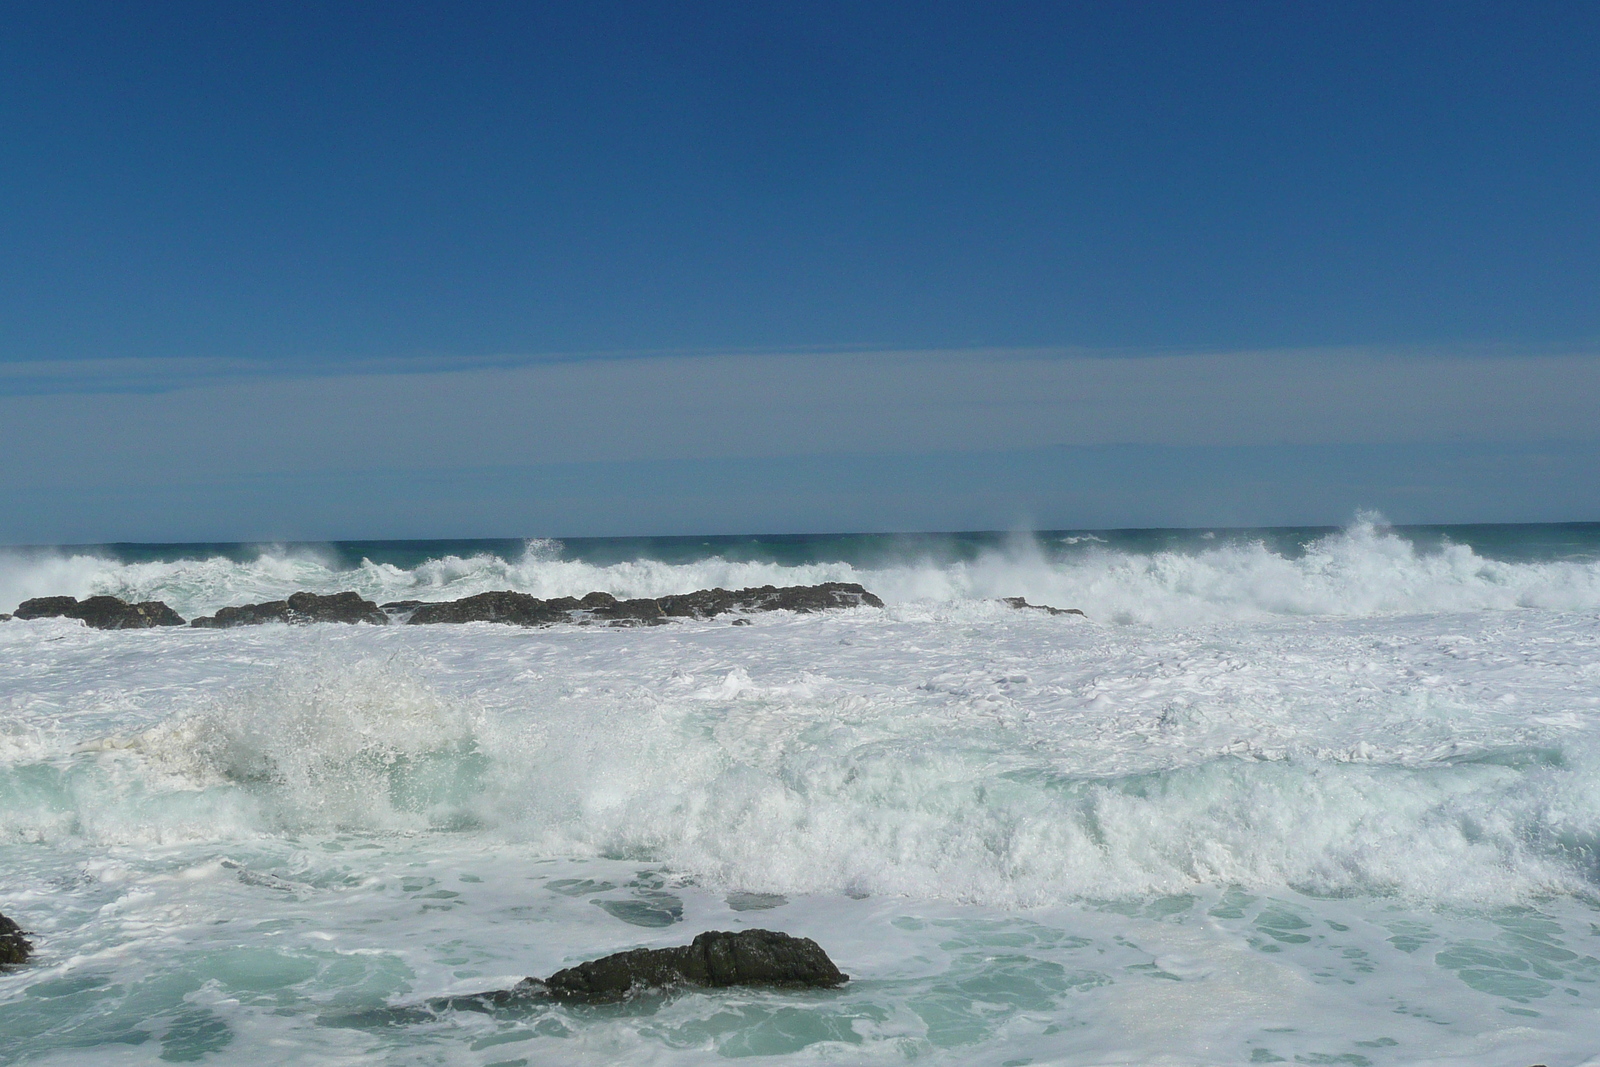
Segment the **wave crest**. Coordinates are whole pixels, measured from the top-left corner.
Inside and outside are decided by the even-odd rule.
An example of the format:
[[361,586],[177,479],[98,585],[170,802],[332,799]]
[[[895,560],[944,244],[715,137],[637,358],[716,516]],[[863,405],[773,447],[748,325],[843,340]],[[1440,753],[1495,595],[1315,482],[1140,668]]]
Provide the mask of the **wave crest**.
[[1186,548],[1133,552],[1096,537],[1068,538],[1069,546],[1021,536],[969,559],[939,560],[921,556],[871,564],[841,560],[798,564],[713,556],[681,564],[643,557],[605,564],[564,557],[559,541],[528,541],[520,557],[440,555],[408,568],[364,559],[354,568],[341,567],[314,546],[267,548],[243,562],[219,556],[162,562],[122,562],[99,555],[46,553],[0,557],[0,606],[9,607],[30,596],[112,594],[131,601],[161,599],[189,618],[224,606],[281,599],[298,590],[325,593],[353,590],[374,601],[451,599],[508,588],[542,597],[577,596],[599,589],[623,597],[656,597],[718,586],[806,585],[829,581],[859,582],[893,605],[936,605],[1020,595],[1036,602],[1081,608],[1098,621],[1163,624],[1255,620],[1283,616],[1351,616],[1529,608],[1583,611],[1600,610],[1600,561],[1505,561],[1485,557],[1462,543],[1425,550],[1374,516],[1363,516],[1347,528],[1285,553],[1261,541],[1199,540]]

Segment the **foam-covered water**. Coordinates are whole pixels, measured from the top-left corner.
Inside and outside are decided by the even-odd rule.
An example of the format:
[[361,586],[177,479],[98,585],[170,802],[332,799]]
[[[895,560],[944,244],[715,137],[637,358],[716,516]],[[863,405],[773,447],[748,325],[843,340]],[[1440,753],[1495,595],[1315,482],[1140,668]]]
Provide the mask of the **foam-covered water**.
[[[718,585],[860,580],[889,607],[635,629],[333,626],[98,632],[66,619],[0,623],[0,909],[36,933],[37,963],[0,977],[0,1030],[17,1062],[695,1063],[745,1055],[808,1063],[1594,1063],[1600,965],[1600,570],[1585,530],[1495,531],[1480,544],[1361,521],[1345,531],[1167,538],[1072,534],[943,544],[590,553],[551,543],[362,561],[325,547],[204,552],[16,551],[0,568],[0,609],[29,594],[104,592],[165,600],[187,616],[303,589],[438,600],[490,589],[650,596]],[[487,1015],[448,1000],[602,953],[744,924],[815,936],[854,979],[837,993],[695,993],[605,1009],[539,1006]],[[1088,621],[1006,609],[1000,595],[1085,609]]]

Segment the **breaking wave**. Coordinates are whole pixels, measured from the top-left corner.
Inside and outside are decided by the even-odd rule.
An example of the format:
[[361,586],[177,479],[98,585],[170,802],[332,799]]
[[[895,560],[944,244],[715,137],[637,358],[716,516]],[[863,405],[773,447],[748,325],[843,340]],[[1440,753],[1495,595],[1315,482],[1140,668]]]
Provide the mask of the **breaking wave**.
[[1341,531],[1309,542],[1290,555],[1259,541],[1200,541],[1183,549],[1131,552],[1092,536],[1065,538],[1052,545],[1024,535],[965,560],[937,560],[921,556],[885,563],[820,562],[795,564],[714,556],[688,563],[642,558],[604,564],[563,557],[559,542],[531,541],[515,559],[489,554],[439,556],[409,568],[365,559],[350,569],[314,547],[269,548],[242,562],[221,555],[164,562],[124,562],[105,555],[46,552],[0,556],[0,607],[9,608],[29,596],[109,594],[131,600],[162,599],[186,616],[210,613],[222,606],[282,598],[300,589],[326,593],[352,589],[375,601],[452,599],[490,590],[513,589],[544,597],[579,596],[596,588],[624,597],[652,597],[713,587],[861,582],[893,605],[932,605],[1021,594],[1034,601],[1081,608],[1100,621],[1183,624],[1216,620],[1252,621],[1277,616],[1349,616],[1527,608],[1588,611],[1600,609],[1600,561],[1506,561],[1485,557],[1462,543],[1426,549],[1369,516]]
[[553,855],[649,858],[707,882],[759,892],[892,894],[1006,905],[1179,893],[1207,886],[1288,887],[1315,894],[1390,894],[1414,900],[1503,903],[1554,893],[1593,897],[1600,884],[1600,759],[1580,745],[1411,764],[1301,757],[1271,760],[1225,757],[1138,774],[1071,773],[1020,746],[1001,752],[1002,736],[950,731],[937,720],[885,706],[798,710],[736,675],[672,696],[636,691],[562,700],[553,690],[534,691],[531,707],[490,711],[437,693],[412,666],[367,660],[301,667],[137,734],[35,748],[0,769],[0,840],[127,846],[325,832],[487,834]]

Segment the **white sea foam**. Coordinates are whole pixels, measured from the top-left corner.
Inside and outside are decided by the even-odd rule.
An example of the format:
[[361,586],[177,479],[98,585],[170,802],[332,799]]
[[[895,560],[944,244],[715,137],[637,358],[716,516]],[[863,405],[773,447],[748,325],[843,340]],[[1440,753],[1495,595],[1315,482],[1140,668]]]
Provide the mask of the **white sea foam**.
[[[1184,639],[1121,638],[1049,617],[968,616],[957,628],[988,618],[991,636],[956,638],[957,656],[984,664],[977,672],[934,672],[915,649],[953,641],[952,622],[936,616],[888,620],[869,610],[761,627],[776,658],[726,668],[726,628],[694,623],[671,634],[559,631],[540,637],[435,628],[252,633],[251,649],[286,661],[141,729],[59,740],[43,760],[36,734],[17,732],[0,828],[17,840],[83,839],[106,845],[234,839],[291,832],[485,830],[553,855],[644,855],[723,885],[772,893],[872,892],[1008,905],[1170,893],[1232,884],[1502,905],[1549,893],[1590,893],[1600,837],[1600,766],[1587,731],[1595,700],[1562,703],[1551,684],[1596,671],[1594,645],[1518,686],[1536,707],[1502,702],[1495,688],[1445,688],[1424,672],[1452,653],[1460,670],[1475,660],[1449,641],[1401,651],[1356,641],[1374,661],[1303,663],[1320,642],[1295,633],[1288,668],[1253,657],[1286,655],[1283,634],[1264,644],[1234,631],[1224,653]],[[219,651],[180,632],[149,635],[201,673],[216,669]],[[1351,680],[1411,679],[1411,690],[1346,709]],[[1052,634],[1077,638],[1077,650],[1041,659],[1028,647]],[[449,697],[426,679],[442,670],[459,685],[464,668],[475,696]],[[1532,725],[1530,714],[1558,710],[1583,727]],[[437,665],[463,637],[471,664]],[[872,645],[870,665],[840,648],[840,640]],[[913,652],[896,653],[876,642],[886,627]],[[127,699],[93,689],[79,700]],[[1480,667],[1507,652],[1482,649]]]
[[[1141,555],[1085,543],[1063,557],[1023,539],[967,562],[787,567],[756,562],[582,564],[540,545],[513,562],[485,556],[342,572],[314,553],[267,551],[254,560],[125,565],[71,555],[9,562],[7,589],[162,597],[188,612],[307,588],[443,598],[486,588],[634,593],[831,578],[863,581],[890,607],[653,627],[333,626],[98,632],[62,619],[0,625],[0,908],[33,929],[41,962],[0,978],[0,1028],[28,1062],[102,1063],[107,1046],[134,1063],[221,1055],[240,1063],[698,1062],[753,1053],[803,1063],[1234,1063],[1583,1062],[1600,1004],[1600,644],[1591,564],[1494,562],[1458,546],[1430,552],[1367,522],[1287,556],[1247,543]],[[816,936],[856,979],[839,995],[715,994],[607,1014],[548,1008],[492,1015],[418,1006],[614,950],[742,923]],[[997,595],[1086,608],[1089,621],[1008,609]]]
[[623,597],[652,597],[704,588],[858,581],[893,603],[934,603],[1022,595],[1037,602],[1076,606],[1104,621],[1167,623],[1262,619],[1280,615],[1345,616],[1525,608],[1600,611],[1600,562],[1509,562],[1487,558],[1458,543],[1427,552],[1372,517],[1363,517],[1345,530],[1309,543],[1302,554],[1287,557],[1262,543],[1210,543],[1200,550],[1122,551],[1084,537],[1086,548],[1066,556],[1053,555],[1031,537],[1020,536],[969,561],[907,560],[869,566],[838,562],[789,565],[767,561],[737,561],[715,556],[687,564],[638,559],[602,565],[561,557],[556,542],[533,541],[513,560],[490,554],[433,558],[409,568],[364,560],[352,570],[338,567],[314,547],[266,548],[245,563],[222,557],[127,564],[104,556],[45,552],[0,556],[0,604],[10,606],[31,596],[112,594],[131,600],[162,599],[188,617],[229,605],[280,599],[300,589],[326,593],[352,589],[378,602],[403,599],[441,600],[508,588],[544,597],[577,596],[598,589]]

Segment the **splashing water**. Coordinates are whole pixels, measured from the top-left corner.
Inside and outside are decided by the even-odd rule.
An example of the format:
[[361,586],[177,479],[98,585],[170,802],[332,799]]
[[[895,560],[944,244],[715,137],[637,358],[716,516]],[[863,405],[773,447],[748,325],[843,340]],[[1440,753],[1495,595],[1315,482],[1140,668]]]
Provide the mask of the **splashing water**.
[[[0,570],[9,591],[161,597],[188,613],[303,589],[442,599],[490,588],[653,595],[715,585],[861,580],[889,607],[639,629],[351,626],[100,632],[60,619],[0,623],[0,908],[33,930],[39,961],[0,978],[0,1028],[25,1062],[237,1061],[323,1063],[695,1062],[756,1054],[786,1062],[1335,1063],[1584,1062],[1600,999],[1600,646],[1594,560],[1577,553],[1503,553],[1360,522],[1346,530],[1285,538],[1222,535],[1154,545],[1003,537],[964,553],[916,546],[850,558],[578,558],[570,546],[346,565],[336,553],[290,549],[138,562],[72,552],[13,558]],[[481,1015],[449,1000],[631,945],[683,943],[698,930],[743,924],[816,937],[855,979],[838,994],[698,993],[601,1013],[551,1006]],[[1007,609],[999,595],[1086,609],[1089,621]]]

